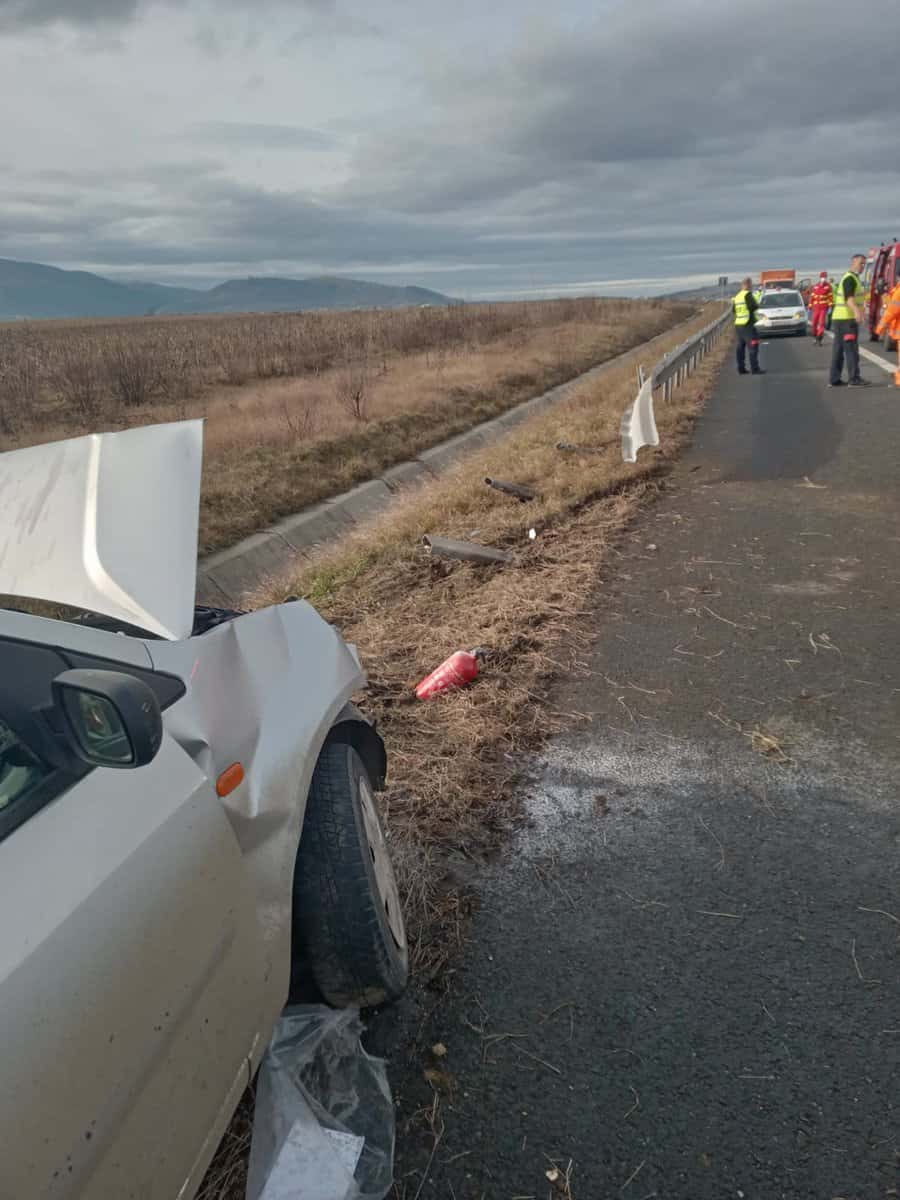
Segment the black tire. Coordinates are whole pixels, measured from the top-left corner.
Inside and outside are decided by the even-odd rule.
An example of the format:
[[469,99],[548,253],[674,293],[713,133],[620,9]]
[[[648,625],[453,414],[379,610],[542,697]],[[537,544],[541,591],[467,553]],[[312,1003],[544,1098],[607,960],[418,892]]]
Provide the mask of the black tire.
[[296,865],[293,893],[294,948],[293,979],[301,979],[304,965],[311,974],[323,999],[334,1007],[373,1007],[400,997],[408,981],[408,951],[399,900],[369,775],[355,748],[340,742],[328,742],[322,750],[313,775]]

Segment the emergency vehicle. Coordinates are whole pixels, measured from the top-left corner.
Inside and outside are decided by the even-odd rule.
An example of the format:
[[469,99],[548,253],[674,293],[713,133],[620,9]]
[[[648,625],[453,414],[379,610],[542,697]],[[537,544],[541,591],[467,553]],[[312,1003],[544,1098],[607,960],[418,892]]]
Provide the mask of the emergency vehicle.
[[[865,299],[870,340],[875,341],[880,340],[875,332],[884,299],[900,280],[900,242],[894,240],[872,250],[868,258],[864,278],[866,293]],[[891,349],[893,345],[887,345],[886,349]]]

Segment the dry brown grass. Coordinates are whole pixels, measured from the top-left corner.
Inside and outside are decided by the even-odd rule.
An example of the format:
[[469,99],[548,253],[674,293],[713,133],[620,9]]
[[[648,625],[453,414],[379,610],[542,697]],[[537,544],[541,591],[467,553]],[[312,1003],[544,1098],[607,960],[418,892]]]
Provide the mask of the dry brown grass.
[[[724,344],[666,404],[656,401],[661,448],[642,451],[638,465],[622,464],[617,437],[621,413],[634,395],[636,351],[631,362],[578,389],[575,394],[438,481],[417,488],[388,515],[305,563],[298,575],[269,583],[255,598],[257,603],[276,602],[291,594],[305,594],[360,647],[371,683],[362,704],[376,716],[389,748],[392,775],[384,799],[384,813],[404,895],[413,964],[419,984],[433,980],[462,945],[464,922],[473,902],[456,875],[448,849],[474,859],[497,842],[517,815],[516,785],[527,759],[549,734],[580,717],[552,707],[546,696],[554,675],[582,670],[581,655],[591,636],[592,598],[609,551],[640,503],[656,494],[659,476],[682,445],[725,352]],[[454,649],[487,646],[493,651],[481,678],[470,688],[424,704],[412,699],[413,684]],[[245,1104],[226,1135],[199,1200],[243,1200],[247,1110]],[[516,564],[498,568],[432,561],[424,555],[421,539],[428,532],[474,539],[513,551]],[[485,474],[532,485],[540,497],[527,505],[483,486]],[[558,441],[592,447],[609,443],[601,452],[563,453],[555,448]],[[686,335],[681,330],[653,352],[656,358]]]
[[207,420],[200,548],[205,552],[226,546],[286,515],[369,478],[381,470],[669,328],[691,310],[665,301],[563,301],[343,313],[275,314],[263,316],[146,319],[108,322],[56,322],[0,326],[0,450],[105,429],[201,416]]

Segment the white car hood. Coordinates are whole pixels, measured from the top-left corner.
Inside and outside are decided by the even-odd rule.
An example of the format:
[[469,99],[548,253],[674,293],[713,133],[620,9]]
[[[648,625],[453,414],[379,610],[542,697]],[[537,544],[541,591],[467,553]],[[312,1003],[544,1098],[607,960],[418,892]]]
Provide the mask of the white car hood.
[[81,437],[0,454],[0,593],[65,604],[103,614],[172,640],[186,638],[193,630],[203,426],[200,419]]

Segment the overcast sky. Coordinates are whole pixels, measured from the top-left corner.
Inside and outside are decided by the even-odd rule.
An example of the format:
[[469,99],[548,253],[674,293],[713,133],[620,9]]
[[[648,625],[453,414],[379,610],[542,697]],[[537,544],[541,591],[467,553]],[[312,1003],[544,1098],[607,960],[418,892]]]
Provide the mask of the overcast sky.
[[113,276],[202,284],[237,275],[338,273],[419,283],[465,297],[596,290],[646,292],[768,266],[831,267],[900,231],[900,51],[896,0],[865,0],[833,6],[817,0],[466,0],[0,0],[0,256],[89,268]]

